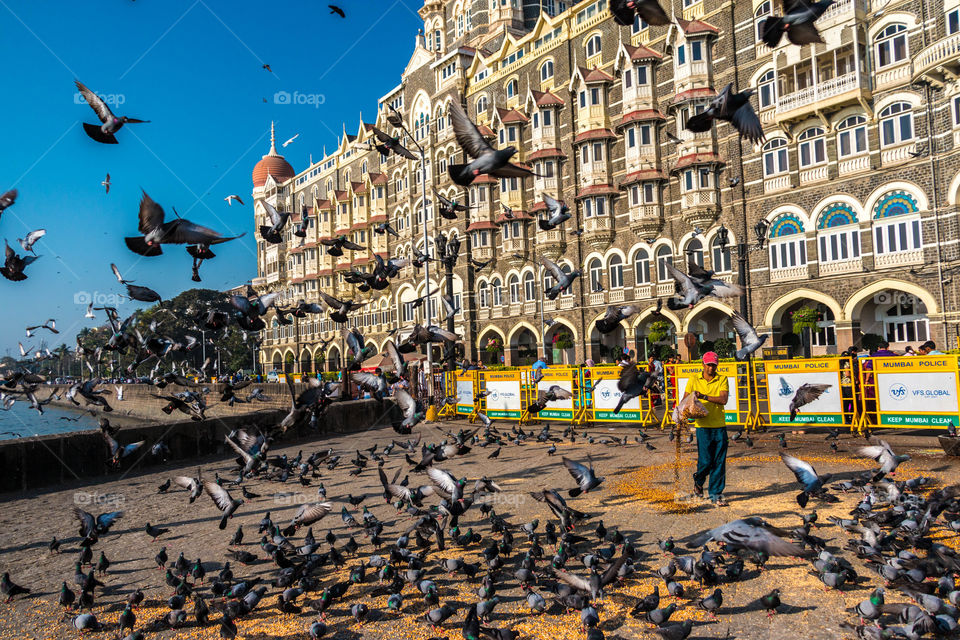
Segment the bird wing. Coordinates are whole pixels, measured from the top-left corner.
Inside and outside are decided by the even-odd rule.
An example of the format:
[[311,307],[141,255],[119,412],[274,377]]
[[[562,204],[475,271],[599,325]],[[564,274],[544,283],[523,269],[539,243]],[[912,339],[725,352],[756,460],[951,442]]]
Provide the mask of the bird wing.
[[335,308],[340,308],[343,304],[341,301],[329,295],[322,291],[319,291],[320,298],[330,307]]
[[731,121],[735,128],[743,135],[753,142],[761,142],[764,138],[763,127],[748,98],[748,101],[736,110],[731,117]]
[[410,418],[416,413],[416,403],[410,394],[404,390],[399,388],[395,390],[393,397],[396,402],[404,414],[405,418]]
[[114,263],[110,264],[111,269],[118,281],[122,284],[125,282],[120,273],[118,269]]
[[84,97],[89,106],[95,111],[101,122],[107,122],[113,115],[111,111],[104,101],[97,95],[83,84],[75,79],[75,85]]
[[561,570],[554,570],[554,575],[563,582],[575,588],[575,589],[589,593],[591,590],[589,582],[585,579],[574,574]]
[[392,340],[389,340],[386,345],[386,350],[396,371],[398,372],[402,369],[404,361]]
[[794,402],[797,407],[808,404],[816,400],[832,385],[828,384],[817,384],[805,383],[799,387],[794,397]]
[[693,260],[688,260],[688,274],[691,278],[703,281],[709,280],[713,274],[713,273],[705,269]]
[[96,530],[96,522],[93,515],[75,506],[73,510],[74,515],[80,522],[84,530],[85,534],[92,532]]
[[470,157],[477,158],[494,150],[464,111],[462,106],[456,101],[452,101],[449,108],[449,112],[456,139],[458,143]]
[[639,384],[639,371],[636,366],[632,365],[628,366],[625,366],[621,371],[617,386],[621,392],[625,391],[638,384]]
[[546,269],[548,269],[555,280],[560,281],[565,275],[558,265],[545,256],[541,257],[541,262]]
[[554,395],[558,399],[572,399],[572,393],[563,388],[556,385],[553,385],[549,387],[548,391]]
[[195,484],[195,480],[192,478],[184,476],[176,476],[171,479],[174,483],[183,488],[188,490],[192,490]]
[[700,295],[692,280],[688,275],[677,269],[673,265],[666,261],[664,265],[671,276],[681,287],[681,292],[685,295]]
[[150,198],[148,194],[144,191],[140,202],[139,215],[139,224],[138,228],[140,232],[145,234],[155,229],[163,224],[165,215],[163,208]]
[[275,207],[265,200],[264,199],[263,204],[265,209],[271,221],[271,225],[277,225],[281,222],[282,218],[280,214]]
[[293,519],[293,522],[297,522],[303,524],[311,524],[323,518],[332,510],[333,506],[330,502],[306,504],[300,507]]
[[805,461],[787,454],[781,453],[781,458],[783,462],[794,474],[798,482],[805,487],[813,484],[818,480],[818,476],[812,465]]
[[543,193],[542,196],[543,201],[548,208],[550,214],[560,210],[561,206],[557,200],[545,193]]
[[708,282],[712,286],[711,293],[713,295],[721,298],[728,297],[738,297],[744,295],[744,288],[737,284],[727,283],[721,280],[713,279]]
[[589,472],[589,470],[586,466],[562,456],[562,461],[565,466],[572,477],[580,484]]
[[243,449],[228,436],[226,436],[225,440],[237,453],[240,457],[244,460],[245,464],[249,464],[253,457]]
[[755,344],[760,340],[757,332],[753,326],[737,311],[733,311],[731,318],[732,323],[744,347]]
[[427,468],[427,474],[437,487],[452,495],[456,492],[458,483],[456,479],[449,472],[433,467]]
[[352,374],[352,379],[361,386],[373,390],[378,389],[380,385],[380,377],[374,374],[366,372],[357,372]]
[[221,486],[214,481],[208,481],[203,484],[204,490],[211,498],[216,505],[221,511],[225,511],[233,504],[233,500],[229,493]]

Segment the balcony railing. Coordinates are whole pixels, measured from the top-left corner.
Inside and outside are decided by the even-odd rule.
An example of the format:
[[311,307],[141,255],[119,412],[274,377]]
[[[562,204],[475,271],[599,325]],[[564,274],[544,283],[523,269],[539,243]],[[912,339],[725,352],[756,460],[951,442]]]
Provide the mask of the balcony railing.
[[827,80],[821,81],[812,86],[798,91],[780,96],[777,101],[777,113],[782,114],[849,92],[859,90],[861,82],[858,73],[850,73]]
[[821,31],[835,24],[841,23],[855,16],[857,11],[866,12],[866,2],[863,0],[836,0],[822,15],[816,22],[817,28]]
[[855,272],[862,272],[863,268],[862,258],[859,257],[850,259],[826,262],[822,261],[819,264],[819,273],[821,276],[826,275],[831,275]]
[[895,267],[924,263],[923,249],[914,249],[912,250],[900,251],[889,253],[875,254],[874,261],[875,268],[882,268]]
[[600,216],[594,216],[585,219],[583,224],[584,230],[587,233],[602,232],[611,230],[611,221],[609,215],[602,215]]
[[770,281],[774,282],[805,279],[808,277],[808,269],[807,265],[801,265],[801,266],[782,268],[772,269],[770,271]]
[[864,154],[856,157],[845,159],[841,159],[838,163],[838,171],[840,175],[845,175],[860,172],[870,169],[869,154]]
[[790,188],[790,178],[788,174],[785,174],[764,179],[764,192],[769,193],[784,190]]
[[657,297],[674,295],[675,289],[675,283],[672,281],[668,282],[664,282],[656,284],[656,293]]
[[956,67],[960,62],[960,33],[955,33],[934,43],[921,51],[913,61],[914,77],[933,72],[942,73],[942,67]]
[[799,180],[801,184],[805,184],[818,181],[826,180],[828,176],[828,168],[826,164],[823,165],[801,170],[799,174]]
[[596,292],[589,294],[588,300],[589,300],[588,304],[592,306],[605,305],[605,292]]
[[635,300],[645,300],[653,298],[653,284],[643,284],[635,286],[634,297]]
[[713,189],[702,189],[687,192],[682,194],[682,207],[687,208],[701,206],[710,206],[716,204],[716,191]]

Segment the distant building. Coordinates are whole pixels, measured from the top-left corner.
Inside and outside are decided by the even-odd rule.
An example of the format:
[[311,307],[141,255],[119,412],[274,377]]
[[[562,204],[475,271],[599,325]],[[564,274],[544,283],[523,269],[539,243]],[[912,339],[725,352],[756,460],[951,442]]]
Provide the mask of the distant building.
[[[282,304],[316,300],[319,290],[369,303],[353,320],[377,349],[383,349],[389,329],[424,320],[410,302],[424,292],[423,274],[409,267],[387,291],[361,293],[338,276],[348,269],[369,270],[374,257],[406,256],[423,245],[420,163],[372,151],[372,126],[400,135],[386,120],[391,104],[427,153],[427,187],[472,206],[458,221],[442,220],[428,206],[428,230],[458,233],[464,241],[453,284],[462,309],[455,321],[469,358],[500,359],[484,348],[492,338],[504,343],[506,363],[532,362],[542,338],[551,346],[562,333],[576,346],[564,354],[548,348],[546,358],[615,360],[614,350],[626,346],[644,353],[655,301],[675,292],[664,266],[694,261],[731,282],[745,281],[750,289],[745,312],[777,344],[795,340],[790,313],[803,306],[818,309],[820,321],[812,337],[814,353],[836,353],[869,333],[884,336],[896,347],[931,339],[952,347],[959,329],[956,283],[960,181],[960,5],[950,0],[942,12],[922,20],[919,1],[874,6],[863,0],[837,0],[817,23],[826,44],[798,47],[784,41],[773,52],[756,37],[760,20],[781,8],[766,0],[751,3],[683,0],[676,25],[619,27],[609,16],[606,0],[568,4],[553,0],[427,1],[419,11],[425,25],[399,83],[381,98],[373,122],[358,122],[323,159],[297,172],[272,148],[253,170],[256,226],[265,223],[262,202],[311,217],[303,246],[287,226],[285,243],[273,246],[259,239],[257,289],[284,291]],[[463,161],[447,115],[447,104],[462,95],[467,112],[497,146],[515,145],[518,160],[541,176],[528,180],[480,178],[466,191],[449,181],[447,164]],[[262,353],[265,364],[300,370],[330,368],[342,359],[342,344],[326,316],[312,316],[266,330]],[[766,142],[752,146],[724,123],[707,133],[691,134],[682,124],[728,83],[758,92],[752,101],[765,127]],[[675,336],[692,333],[705,340],[734,336],[728,316],[740,301],[710,299],[689,310],[663,313]],[[584,272],[571,293],[541,304],[541,254]],[[544,192],[567,202],[575,214],[562,230],[540,231],[536,223]],[[594,322],[610,304],[636,304],[644,309],[610,334],[600,336]],[[344,233],[366,248],[333,259],[317,240]],[[388,220],[402,237],[372,234],[372,225]],[[467,258],[497,261],[477,273],[467,267]],[[431,289],[444,284],[433,263]],[[548,329],[540,323],[540,312],[556,320]],[[336,337],[323,354],[316,345]],[[436,299],[428,311],[436,319]]]

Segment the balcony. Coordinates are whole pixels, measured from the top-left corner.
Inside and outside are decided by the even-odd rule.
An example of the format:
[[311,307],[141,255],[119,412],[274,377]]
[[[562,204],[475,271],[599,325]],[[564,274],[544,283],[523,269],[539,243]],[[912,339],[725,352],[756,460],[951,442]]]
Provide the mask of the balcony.
[[555,173],[552,177],[534,177],[534,189],[537,194],[545,191],[551,193],[557,193],[559,190],[558,179]]
[[591,306],[598,306],[606,304],[606,296],[605,292],[596,292],[594,293],[590,293],[588,297],[588,304]]
[[521,237],[519,238],[512,238],[503,240],[503,248],[502,255],[513,267],[518,267],[526,261],[527,253],[527,242],[525,238]]
[[553,260],[557,259],[564,251],[565,245],[562,229],[554,229],[549,231],[538,230],[536,237],[536,243],[542,254]]
[[671,281],[658,283],[656,286],[656,296],[658,297],[667,296],[671,296],[675,294],[676,288],[675,282],[673,280],[669,280]]
[[859,273],[863,271],[863,263],[861,257],[851,259],[826,262],[821,261],[819,264],[819,275],[822,276],[843,274],[850,273]]
[[842,176],[865,171],[870,170],[870,162],[868,153],[851,158],[841,159],[838,163],[838,173]]
[[473,259],[480,261],[485,261],[493,258],[494,254],[493,246],[482,246],[480,247],[474,247],[472,251],[473,255]]
[[586,218],[583,223],[584,234],[583,238],[592,249],[597,250],[605,250],[609,245],[613,238],[614,233],[612,220],[609,215],[603,215]]
[[924,257],[922,249],[912,249],[914,250],[899,251],[891,253],[875,254],[874,259],[874,265],[877,269],[882,268],[899,267],[923,263]]
[[575,304],[575,297],[572,295],[563,295],[559,300],[559,306],[561,310],[566,310],[574,308]]
[[782,174],[784,175],[775,176],[764,179],[764,193],[771,193],[788,189],[791,187],[791,183],[789,174]]
[[690,61],[686,64],[675,68],[674,83],[675,95],[691,89],[707,87],[711,86],[710,77],[710,67],[705,60],[699,61]]
[[590,105],[584,108],[577,110],[577,119],[576,126],[577,134],[595,129],[602,129],[611,127],[608,115],[608,111],[605,105],[601,104],[599,105]]
[[634,300],[646,300],[653,299],[653,284],[642,284],[636,286],[634,290]]
[[800,280],[804,280],[808,278],[809,274],[807,265],[793,267],[772,269],[770,271],[770,282],[776,282]]
[[908,84],[911,80],[912,66],[908,60],[902,63],[883,68],[875,71],[873,78],[873,88],[876,90],[885,89],[904,84]]
[[814,167],[800,170],[799,175],[799,180],[800,184],[805,184],[827,180],[828,176],[828,168],[826,164]]
[[655,236],[659,233],[663,222],[661,205],[657,204],[644,204],[630,207],[628,211],[631,230],[636,234],[642,238],[646,238]]
[[960,33],[956,33],[939,40],[921,51],[913,60],[913,79],[924,78],[932,82],[936,87],[941,87],[949,80],[953,80],[960,72]]
[[529,317],[537,312],[537,304],[535,301],[523,302],[523,314]]
[[614,289],[609,292],[608,299],[611,304],[624,302],[626,297],[626,293],[623,288]]
[[894,165],[906,162],[915,158],[912,153],[916,151],[916,144],[910,143],[881,149],[881,164],[886,166],[889,165]]
[[551,312],[556,310],[558,305],[558,301],[556,299],[552,300],[544,298],[543,303],[543,310],[546,312]]
[[866,2],[863,0],[836,0],[822,15],[816,22],[816,26],[821,32],[832,26],[846,22],[851,19],[857,17],[861,17],[867,10]]
[[718,214],[717,193],[713,188],[691,190],[681,194],[681,214],[685,222],[691,227],[698,227],[706,228],[710,226]]
[[823,111],[831,107],[840,105],[852,100],[861,100],[865,102],[870,96],[868,82],[858,73],[854,72],[838,76],[828,80],[821,80],[813,85],[800,90],[780,96],[777,101],[776,114],[780,120],[786,120],[804,117],[814,111]]
[[547,148],[552,148],[556,147],[556,125],[542,126],[535,128],[531,128],[531,150],[537,150]]
[[607,168],[605,162],[591,163],[581,164],[580,179],[580,184],[583,186],[594,184],[605,184],[609,182]]

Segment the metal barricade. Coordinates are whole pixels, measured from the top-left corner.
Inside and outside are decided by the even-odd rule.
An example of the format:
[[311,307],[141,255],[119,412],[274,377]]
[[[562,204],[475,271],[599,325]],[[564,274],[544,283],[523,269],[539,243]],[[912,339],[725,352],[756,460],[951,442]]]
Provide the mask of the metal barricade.
[[[558,367],[539,370],[543,377],[534,385],[533,381],[533,371],[523,372],[527,380],[524,385],[526,398],[525,407],[525,419],[554,420],[572,422],[576,421],[578,408],[583,404],[580,395],[580,373],[578,368],[568,367]],[[528,413],[530,405],[537,401],[541,391],[548,391],[553,385],[571,393],[572,397],[566,400],[557,400],[547,402],[545,407],[538,412],[533,414]]]
[[954,426],[960,425],[960,407],[958,403],[958,355],[944,355],[859,358],[854,364],[859,384],[859,430],[880,427],[922,428]]
[[[728,402],[724,405],[726,425],[748,428],[756,428],[755,394],[752,387],[749,362],[719,362],[716,374],[727,378],[728,384]],[[702,375],[703,365],[699,362],[664,365],[664,379],[666,395],[666,406],[661,424],[662,429],[673,424],[672,414],[674,409],[684,397],[688,381],[692,378]]]
[[808,425],[846,425],[854,429],[859,415],[851,358],[836,358],[802,359],[758,361],[753,361],[753,378],[756,395],[756,412],[760,419],[771,425],[803,426]]
[[584,396],[587,401],[587,415],[589,420],[595,422],[621,422],[642,425],[652,422],[657,422],[649,394],[630,399],[620,408],[619,412],[614,413],[622,395],[618,387],[622,367],[614,365],[583,368],[583,381]]

